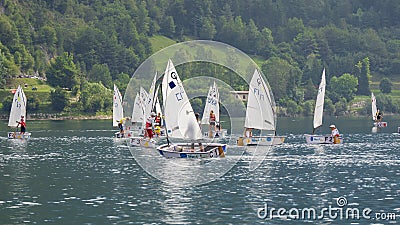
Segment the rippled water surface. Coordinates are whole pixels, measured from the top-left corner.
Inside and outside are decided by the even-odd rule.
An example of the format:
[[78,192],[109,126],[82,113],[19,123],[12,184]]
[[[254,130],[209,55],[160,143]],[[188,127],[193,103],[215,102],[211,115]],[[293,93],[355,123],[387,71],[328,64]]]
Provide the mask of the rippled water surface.
[[[369,119],[346,119],[341,121],[331,118],[328,123],[335,122],[345,137],[345,144],[333,146],[325,145],[318,146],[306,145],[303,136],[312,119],[283,119],[279,121],[278,135],[287,135],[286,143],[271,149],[263,163],[255,171],[248,171],[253,149],[249,148],[244,154],[229,154],[229,148],[226,158],[217,160],[217,164],[232,163],[232,168],[212,182],[196,186],[186,185],[196,181],[199,174],[209,172],[203,169],[208,161],[166,161],[153,150],[130,149],[112,138],[114,132],[109,121],[31,121],[27,126],[33,134],[28,142],[6,139],[6,122],[2,121],[0,127],[2,135],[0,139],[0,224],[191,224],[255,224],[259,223],[282,224],[316,223],[321,224],[382,224],[395,223],[400,220],[400,137],[397,133],[396,119],[389,121],[389,127],[372,134]],[[346,204],[339,207],[345,211],[349,208],[371,209],[370,217],[375,217],[375,212],[397,214],[396,220],[332,218],[327,215],[321,219],[261,218],[267,204],[268,213],[273,208],[293,209],[338,207],[338,199],[345,200]],[[149,167],[165,166],[165,174],[172,177],[168,182],[163,182],[148,174],[139,164],[161,162],[157,165],[145,165]],[[140,161],[130,153],[137,150],[142,152],[141,157],[146,156],[154,160]],[[174,164],[187,164],[184,172],[178,167],[170,166]]]

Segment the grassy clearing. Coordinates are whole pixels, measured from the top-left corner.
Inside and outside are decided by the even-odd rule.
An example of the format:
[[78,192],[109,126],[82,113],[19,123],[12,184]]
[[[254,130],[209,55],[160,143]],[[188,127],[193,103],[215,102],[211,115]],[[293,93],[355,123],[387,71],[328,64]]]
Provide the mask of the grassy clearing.
[[159,35],[155,35],[149,38],[149,39],[152,46],[152,49],[154,53],[162,49],[171,45],[176,44],[176,41],[173,40],[164,36]]

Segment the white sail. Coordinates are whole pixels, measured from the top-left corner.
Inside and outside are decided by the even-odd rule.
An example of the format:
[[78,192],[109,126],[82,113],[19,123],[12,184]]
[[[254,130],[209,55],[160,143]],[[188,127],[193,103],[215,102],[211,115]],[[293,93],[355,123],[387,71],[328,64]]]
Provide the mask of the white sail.
[[162,85],[163,96],[164,112],[167,130],[169,137],[190,139],[192,140],[201,139],[202,137],[201,131],[196,120],[193,110],[178,74],[171,60],[169,59],[164,75]]
[[18,121],[20,121],[22,115],[23,116],[24,116],[26,122],[26,108],[27,100],[22,88],[19,85],[15,93],[14,94],[13,100],[10,112],[9,120],[8,125],[10,127],[16,127],[18,124],[17,120]]
[[161,109],[161,105],[160,105],[158,97],[156,98],[155,109],[158,116],[159,113],[162,117],[163,114]]
[[148,93],[146,101],[144,103],[145,108],[144,109],[144,118],[148,118],[150,116],[153,109],[154,103],[155,91],[156,93],[155,87],[157,79],[157,73],[156,73],[153,79],[153,81]]
[[324,67],[322,74],[321,80],[318,91],[314,113],[314,117],[313,124],[314,129],[315,129],[322,125],[323,112],[324,104],[324,100],[326,84],[325,75],[325,69]]
[[265,82],[260,72],[256,69],[254,73],[251,81],[249,87],[249,93],[247,106],[246,113],[245,123],[244,127],[257,129],[275,131],[275,125],[274,104],[272,101],[268,87]]
[[140,87],[140,97],[141,101],[142,117],[142,124],[144,128],[146,121],[147,118],[145,114],[145,108],[149,93],[148,95],[147,91],[142,87]]
[[371,93],[371,97],[372,113],[372,118],[375,122],[377,119],[376,115],[377,113],[376,99],[373,93]]
[[143,104],[140,96],[139,93],[137,93],[135,99],[134,105],[133,107],[132,118],[132,122],[139,123],[141,123],[143,120]]
[[122,97],[120,92],[116,85],[114,83],[114,87],[113,104],[113,125],[114,127],[118,126],[118,121],[122,119],[123,117],[123,116]]
[[211,85],[207,96],[206,102],[201,121],[202,124],[209,124],[209,118],[210,112],[212,109],[215,115],[216,121],[220,122],[219,103],[219,91],[214,81],[214,83],[212,87]]

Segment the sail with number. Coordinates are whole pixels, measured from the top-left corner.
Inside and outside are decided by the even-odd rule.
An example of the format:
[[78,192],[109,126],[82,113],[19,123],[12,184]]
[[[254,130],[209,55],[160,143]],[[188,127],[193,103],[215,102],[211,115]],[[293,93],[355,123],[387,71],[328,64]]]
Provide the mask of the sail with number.
[[275,104],[272,100],[269,89],[264,80],[260,72],[256,69],[251,80],[249,87],[249,91],[247,107],[246,112],[245,123],[244,127],[257,129],[275,131],[275,107],[274,109]]
[[178,74],[171,60],[169,59],[164,75],[162,83],[163,100],[164,110],[167,132],[170,137],[189,139],[194,140],[201,139],[202,137],[201,131],[196,120],[193,110]]
[[214,82],[212,86],[211,85],[207,96],[207,97],[205,106],[202,117],[201,124],[209,124],[209,119],[210,111],[213,110],[217,122],[221,121],[220,120],[219,103],[219,92],[215,82]]
[[118,126],[118,121],[122,119],[123,117],[123,111],[122,100],[122,96],[119,90],[115,84],[114,83],[114,87],[113,104],[113,125],[114,127]]
[[19,85],[15,93],[14,94],[13,100],[10,112],[9,120],[8,125],[10,127],[17,127],[18,123],[18,121],[20,121],[22,115],[25,119],[26,117],[26,108],[27,100],[23,90],[21,86]]
[[325,75],[325,69],[324,67],[321,78],[321,83],[320,81],[318,92],[315,106],[314,115],[313,126],[314,130],[322,125],[323,112],[324,104],[324,100],[326,84]]

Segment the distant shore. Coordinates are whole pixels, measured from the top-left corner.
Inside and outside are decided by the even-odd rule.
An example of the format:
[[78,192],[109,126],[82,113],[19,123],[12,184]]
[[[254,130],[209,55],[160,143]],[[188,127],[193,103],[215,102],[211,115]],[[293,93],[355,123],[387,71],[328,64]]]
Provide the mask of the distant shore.
[[[112,115],[71,115],[51,114],[46,114],[41,113],[37,114],[28,114],[27,116],[27,120],[110,120],[112,119]],[[0,120],[8,120],[8,115],[0,115]]]

